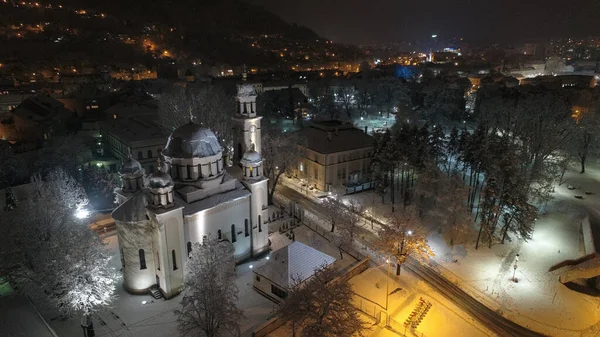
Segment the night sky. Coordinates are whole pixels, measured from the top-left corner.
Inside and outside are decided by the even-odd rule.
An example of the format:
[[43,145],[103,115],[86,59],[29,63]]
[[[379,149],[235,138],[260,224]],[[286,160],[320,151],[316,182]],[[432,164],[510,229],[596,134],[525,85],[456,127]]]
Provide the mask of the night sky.
[[301,24],[313,29],[319,34],[337,42],[361,44],[384,43],[409,39],[423,39],[434,34],[442,36],[464,37],[467,41],[480,42],[516,42],[548,38],[549,37],[586,36],[600,33],[600,0],[575,0],[569,1],[547,0],[415,0],[410,2],[399,0],[247,0],[260,5],[277,14],[287,21]]

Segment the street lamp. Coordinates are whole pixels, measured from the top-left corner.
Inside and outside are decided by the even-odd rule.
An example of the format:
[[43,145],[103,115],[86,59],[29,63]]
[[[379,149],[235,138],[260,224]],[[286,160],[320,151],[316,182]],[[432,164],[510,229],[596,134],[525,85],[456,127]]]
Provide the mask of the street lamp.
[[516,271],[518,266],[519,254],[516,254],[515,259],[515,260],[513,268],[514,268],[513,275],[513,282],[515,282],[516,283],[517,281],[515,277],[516,275]]
[[[399,250],[398,252],[400,256],[405,256],[408,254],[404,253],[404,248],[406,235],[411,236],[412,236],[413,232],[412,230],[407,230],[403,236],[402,239],[402,241],[399,247],[398,246]],[[400,275],[401,267],[399,262],[398,260],[397,266],[397,270],[396,275],[398,276]]]
[[386,316],[388,313],[389,295],[389,285],[390,273],[390,269],[391,255],[389,255],[386,260],[387,265],[387,269],[386,288],[386,305],[385,303]]

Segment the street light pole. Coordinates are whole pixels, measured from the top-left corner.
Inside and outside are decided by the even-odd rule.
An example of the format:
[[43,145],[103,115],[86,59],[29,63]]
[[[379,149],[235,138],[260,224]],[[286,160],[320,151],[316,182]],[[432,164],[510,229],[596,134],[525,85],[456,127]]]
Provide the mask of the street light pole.
[[388,259],[386,260],[387,264],[387,269],[386,288],[386,303],[385,307],[386,311],[386,316],[388,313],[389,293],[389,287],[390,269],[390,260],[391,256],[388,256]]
[[519,254],[516,254],[514,266],[512,267],[514,267],[513,276],[513,282],[517,283],[516,276],[516,271],[518,266]]

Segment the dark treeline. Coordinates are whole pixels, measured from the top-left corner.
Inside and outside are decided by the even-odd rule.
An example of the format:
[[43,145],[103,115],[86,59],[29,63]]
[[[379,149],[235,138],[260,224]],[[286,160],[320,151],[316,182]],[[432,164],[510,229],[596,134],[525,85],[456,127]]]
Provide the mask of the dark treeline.
[[[513,237],[530,239],[534,229],[533,225],[538,213],[552,197],[554,185],[562,182],[564,173],[574,158],[578,160],[584,173],[586,157],[594,153],[598,138],[597,93],[591,89],[569,90],[545,87],[521,86],[489,86],[479,90],[475,112],[469,116],[472,127],[442,127],[451,123],[435,124],[426,122],[432,114],[428,109],[421,109],[421,123],[408,123],[402,116],[391,129],[375,134],[375,148],[373,162],[373,171],[380,183],[378,190],[384,204],[389,194],[393,212],[399,207],[416,205],[421,216],[439,216],[448,210],[448,199],[461,199],[465,210],[479,224],[476,247],[485,240],[490,248],[495,241],[505,242]],[[466,189],[465,193],[446,188],[453,179],[460,179]],[[453,106],[436,112],[432,115],[452,117]],[[445,107],[443,103],[432,103],[432,106]],[[461,118],[460,114],[448,120]]]

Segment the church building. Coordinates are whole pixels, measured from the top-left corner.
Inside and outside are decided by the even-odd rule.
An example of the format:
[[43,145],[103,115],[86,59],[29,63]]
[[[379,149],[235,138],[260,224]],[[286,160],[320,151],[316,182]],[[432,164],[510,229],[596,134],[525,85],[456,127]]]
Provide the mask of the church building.
[[145,175],[140,163],[131,157],[124,162],[120,171],[123,186],[116,191],[119,205],[112,214],[116,224],[123,270],[124,288],[131,293],[147,293],[152,286],[157,286],[166,298],[170,298],[183,291],[185,276],[185,266],[194,243],[201,242],[208,236],[229,242],[236,261],[240,262],[265,252],[269,249],[267,218],[267,201],[268,179],[263,176],[260,130],[261,117],[256,115],[256,94],[251,85],[243,84],[238,87],[237,108],[233,118],[235,167],[228,167],[222,145],[210,129],[191,122],[176,129],[169,137],[159,160],[158,170],[150,175]]

